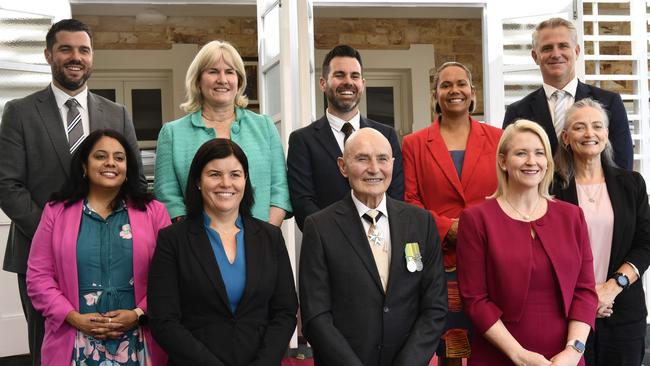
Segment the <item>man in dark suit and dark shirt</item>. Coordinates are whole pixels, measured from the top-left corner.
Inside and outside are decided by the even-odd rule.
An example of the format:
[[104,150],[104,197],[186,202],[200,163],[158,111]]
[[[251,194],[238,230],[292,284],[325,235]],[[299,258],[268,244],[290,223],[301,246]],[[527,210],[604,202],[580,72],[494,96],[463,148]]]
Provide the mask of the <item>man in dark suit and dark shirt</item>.
[[577,42],[577,30],[571,22],[561,18],[552,18],[538,24],[534,33],[531,53],[542,74],[544,86],[507,107],[503,125],[504,128],[518,119],[529,119],[542,125],[548,135],[553,153],[557,150],[558,138],[564,126],[564,112],[576,101],[586,98],[590,98],[599,101],[609,113],[609,140],[614,150],[614,160],[622,169],[633,170],[633,147],[626,110],[619,94],[580,82],[576,76],[575,65],[581,50]]
[[362,64],[359,52],[348,45],[339,45],[332,49],[326,56],[323,62],[320,86],[328,101],[326,115],[309,125],[295,131],[290,135],[287,160],[288,172],[288,181],[293,210],[298,226],[302,230],[306,217],[341,199],[350,189],[348,182],[338,171],[336,160],[341,156],[345,137],[361,128],[370,127],[378,130],[389,140],[395,157],[392,181],[387,193],[395,199],[403,200],[404,182],[401,151],[395,130],[378,122],[367,119],[360,115],[358,105],[365,88],[365,80],[362,74]]
[[350,136],[346,143],[343,157],[338,157],[338,164],[342,175],[348,179],[352,190],[343,199],[308,217],[305,222],[299,268],[300,297],[303,333],[313,348],[315,366],[426,366],[431,359],[443,330],[447,308],[447,293],[439,237],[431,215],[424,210],[389,197],[386,192],[391,182],[393,159],[389,141],[379,132],[371,128],[362,128]]
[[12,221],[3,264],[4,271],[17,273],[22,306],[28,323],[29,346],[34,365],[40,365],[40,351],[44,333],[44,319],[33,307],[26,291],[26,282],[27,261],[33,236],[39,223],[43,207],[52,193],[62,188],[69,174],[71,156],[78,144],[93,130],[107,128],[113,129],[123,134],[131,144],[131,148],[137,151],[137,140],[132,122],[124,106],[119,105],[88,91],[86,83],[92,72],[93,56],[91,32],[88,26],[74,19],[65,19],[53,24],[46,36],[45,58],[51,67],[52,83],[44,89],[20,99],[10,101],[5,105],[0,128],[0,207]]

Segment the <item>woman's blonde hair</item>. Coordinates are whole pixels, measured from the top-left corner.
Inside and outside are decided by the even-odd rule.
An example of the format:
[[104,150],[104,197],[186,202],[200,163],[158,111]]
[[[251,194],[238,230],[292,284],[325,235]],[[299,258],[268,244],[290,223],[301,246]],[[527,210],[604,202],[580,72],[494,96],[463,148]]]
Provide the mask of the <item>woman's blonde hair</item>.
[[247,85],[244,64],[240,55],[236,49],[229,43],[225,41],[216,40],[208,43],[202,47],[193,60],[188,69],[185,82],[186,86],[186,100],[179,107],[187,113],[194,113],[202,107],[203,99],[199,85],[203,71],[223,58],[224,62],[234,68],[238,79],[238,89],[235,98],[235,105],[244,108],[248,105],[248,99],[244,94]]
[[[562,188],[567,188],[571,179],[575,176],[575,169],[573,152],[568,144],[566,146],[560,138],[558,149],[555,154],[556,173],[558,176]],[[567,130],[571,125],[574,114],[580,110],[586,108],[591,108],[597,111],[601,115],[601,120],[606,128],[609,128],[609,121],[608,114],[604,107],[599,102],[589,98],[585,98],[574,103],[567,111],[565,115],[565,122],[562,133],[565,134]],[[601,153],[601,163],[606,166],[613,167],[617,166],[613,159],[614,153],[611,144],[608,140],[604,149]]]
[[437,97],[436,99],[438,84],[440,80],[440,75],[443,70],[449,67],[455,66],[460,68],[464,70],[467,76],[473,95],[470,103],[469,110],[470,114],[474,112],[476,108],[476,98],[475,87],[472,80],[472,75],[470,70],[463,64],[459,62],[454,61],[450,61],[442,64],[436,71],[434,78],[433,88],[432,99],[433,106],[435,113],[440,114],[442,113],[440,106],[437,102]]
[[515,135],[519,133],[529,132],[537,135],[540,139],[544,148],[544,152],[547,160],[547,167],[544,176],[538,186],[538,192],[543,198],[550,199],[553,197],[549,194],[549,189],[553,179],[554,164],[549,139],[543,128],[537,123],[529,120],[521,119],[510,125],[504,130],[498,145],[497,152],[496,172],[498,184],[497,189],[491,198],[497,198],[506,195],[509,177],[506,169],[502,169],[499,163],[500,156],[506,157],[509,151],[511,142]]

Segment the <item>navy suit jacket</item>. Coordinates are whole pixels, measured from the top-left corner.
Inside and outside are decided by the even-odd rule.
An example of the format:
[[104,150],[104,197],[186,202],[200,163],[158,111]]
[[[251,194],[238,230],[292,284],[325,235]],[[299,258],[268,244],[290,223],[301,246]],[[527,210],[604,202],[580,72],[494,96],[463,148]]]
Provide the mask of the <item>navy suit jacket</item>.
[[[375,261],[357,210],[349,192],[344,199],[307,218],[303,236],[299,270],[300,306],[302,317],[303,333],[313,347],[315,366],[428,366],[443,331],[447,309],[447,289],[438,234],[431,215],[422,209],[386,196],[391,240],[391,253],[387,291],[383,289]],[[406,243],[419,243],[424,270],[410,273],[406,268],[405,248]]]
[[[288,181],[292,205],[297,224],[302,231],[306,217],[342,199],[351,190],[347,178],[342,176],[337,165],[337,159],[342,153],[331,130],[327,117],[323,116],[309,125],[292,132],[289,139],[287,163],[288,169]],[[361,116],[360,123],[360,128],[371,127],[381,132],[389,141],[393,151],[394,161],[392,181],[388,189],[387,194],[396,199],[403,200],[404,192],[404,179],[401,150],[395,130],[390,127]]]
[[[575,98],[575,102],[585,98],[590,98],[600,102],[609,113],[609,139],[614,150],[614,160],[619,167],[629,170],[633,169],[633,148],[627,113],[619,94],[612,92],[578,81]],[[528,119],[539,123],[545,130],[549,138],[553,154],[557,151],[558,141],[545,93],[543,87],[507,107],[503,124],[504,129],[510,124],[519,119]]]

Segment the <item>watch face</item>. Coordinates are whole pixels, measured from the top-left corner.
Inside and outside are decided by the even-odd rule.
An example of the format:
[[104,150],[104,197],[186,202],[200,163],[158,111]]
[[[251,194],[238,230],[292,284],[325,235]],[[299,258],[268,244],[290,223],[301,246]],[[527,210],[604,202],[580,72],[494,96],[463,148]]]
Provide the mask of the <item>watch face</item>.
[[619,274],[615,278],[619,286],[626,288],[629,284],[629,280],[626,275]]
[[584,353],[586,346],[585,348],[585,344],[578,340],[575,340],[574,345],[574,346],[580,353]]

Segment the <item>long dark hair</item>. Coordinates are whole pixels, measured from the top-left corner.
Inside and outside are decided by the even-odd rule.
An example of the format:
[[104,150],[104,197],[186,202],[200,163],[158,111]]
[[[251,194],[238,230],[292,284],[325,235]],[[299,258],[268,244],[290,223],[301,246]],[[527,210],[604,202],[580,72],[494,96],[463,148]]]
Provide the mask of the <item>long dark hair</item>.
[[140,167],[134,151],[124,136],[115,130],[107,129],[101,129],[93,132],[88,135],[73,154],[70,167],[70,175],[65,184],[60,190],[51,196],[51,201],[56,202],[64,202],[67,207],[87,197],[89,190],[89,183],[87,178],[85,177],[83,165],[88,163],[88,159],[91,152],[98,141],[104,136],[112,138],[118,141],[124,149],[126,154],[126,180],[122,185],[117,196],[111,203],[111,208],[115,209],[124,199],[140,210],[146,210],[146,204],[152,200],[153,196],[149,193],[140,181]]
[[246,180],[244,194],[239,206],[239,213],[243,216],[251,216],[251,210],[254,203],[253,190],[250,180],[249,173],[248,161],[246,156],[242,149],[236,143],[229,139],[221,138],[215,138],[204,143],[198,150],[195,155],[191,164],[188,176],[185,198],[185,204],[188,218],[192,218],[201,217],[203,210],[203,201],[201,193],[198,187],[202,172],[205,166],[211,161],[217,159],[223,159],[233,155],[242,166]]

